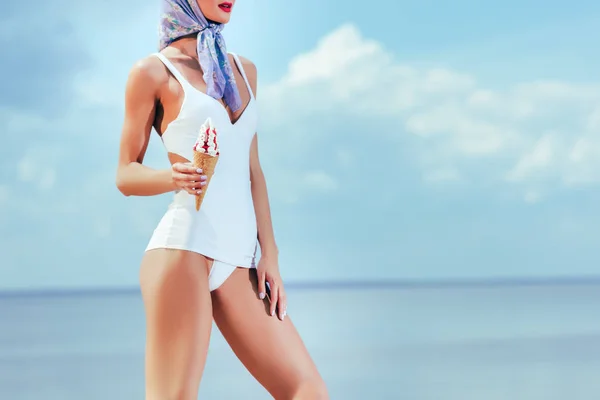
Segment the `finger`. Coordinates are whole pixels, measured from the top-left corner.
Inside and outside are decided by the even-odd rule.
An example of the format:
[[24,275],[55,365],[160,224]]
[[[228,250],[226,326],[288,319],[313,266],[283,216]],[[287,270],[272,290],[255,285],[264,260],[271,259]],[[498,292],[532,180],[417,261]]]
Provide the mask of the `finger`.
[[259,299],[263,301],[266,295],[265,275],[265,274],[259,271],[258,276],[258,291]]
[[184,174],[177,173],[173,174],[173,179],[177,186],[181,189],[192,195],[196,195],[202,193],[202,189],[203,185],[199,182],[188,182],[184,180],[185,176]]
[[271,316],[275,316],[276,310],[277,310],[279,289],[278,285],[271,281],[269,282],[271,291],[270,302],[270,314]]
[[192,182],[197,182],[206,181],[207,179],[206,175],[202,175],[194,173],[182,173],[181,176],[181,180]]
[[206,185],[206,176],[195,174],[187,174],[176,172],[173,175],[173,180],[178,183],[179,186],[191,187],[195,188],[195,187],[199,188],[202,186]]
[[195,195],[194,196],[198,195],[202,193],[202,190],[200,189],[196,189],[184,186],[180,186],[180,190],[184,190],[191,195]]
[[173,165],[173,169],[178,172],[186,174],[202,174],[203,170],[194,166],[190,163],[176,163],[174,164]]
[[205,181],[197,181],[187,182],[183,183],[183,186],[195,189],[200,189],[207,185],[207,182]]
[[285,291],[283,287],[283,285],[279,285],[278,292],[278,315],[280,320],[282,321],[284,320],[286,315],[287,315],[287,300]]
[[174,177],[174,181],[180,190],[182,189],[191,194],[197,195],[202,193],[204,186],[201,182],[191,182],[183,181],[178,177]]
[[184,182],[193,181],[195,177],[198,180],[200,180],[200,175],[193,175],[175,171],[175,172],[172,173],[173,180],[181,182]]

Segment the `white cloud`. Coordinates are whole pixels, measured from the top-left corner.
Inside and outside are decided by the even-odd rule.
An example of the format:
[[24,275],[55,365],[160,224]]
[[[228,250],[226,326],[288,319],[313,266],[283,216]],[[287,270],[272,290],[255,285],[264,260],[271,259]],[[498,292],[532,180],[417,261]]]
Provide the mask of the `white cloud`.
[[[298,155],[313,151],[311,145],[317,141],[335,143],[349,141],[348,131],[356,127],[373,126],[370,140],[395,146],[400,141],[403,146],[410,146],[415,165],[423,169],[421,174],[426,182],[442,182],[455,181],[463,175],[475,175],[474,184],[488,185],[493,180],[506,185],[519,185],[527,202],[538,202],[542,196],[532,194],[542,190],[545,194],[565,187],[591,185],[600,182],[600,82],[583,84],[555,81],[538,81],[519,83],[498,90],[487,87],[468,73],[445,68],[418,66],[402,61],[376,41],[363,37],[355,26],[347,24],[322,39],[313,50],[297,56],[290,62],[288,71],[280,80],[264,87],[262,100],[269,115],[271,127],[293,126],[276,145],[281,150],[285,139]],[[319,116],[337,120],[325,129],[312,124]],[[360,148],[360,143],[353,142],[356,147],[334,154],[340,162],[347,159],[346,155]]]
[[507,180],[521,182],[530,179],[537,174],[547,174],[556,162],[558,152],[560,148],[558,141],[554,136],[547,134],[538,139],[531,149],[523,155],[514,167],[508,174]]
[[[322,81],[328,84],[336,79],[341,71],[351,71],[356,70],[360,71],[364,68],[369,68],[372,60],[378,61],[387,60],[389,56],[377,41],[365,41],[352,25],[345,25],[336,31],[323,38],[312,52],[307,53],[296,56],[289,64],[289,72],[283,80],[288,86],[300,86],[306,84],[311,84],[317,81]],[[356,88],[362,82],[349,82],[349,86]]]

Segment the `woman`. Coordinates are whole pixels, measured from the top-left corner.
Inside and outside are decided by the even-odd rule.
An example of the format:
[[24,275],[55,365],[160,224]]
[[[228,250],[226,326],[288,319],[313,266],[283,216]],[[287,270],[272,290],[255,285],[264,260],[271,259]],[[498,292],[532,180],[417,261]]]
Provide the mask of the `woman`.
[[[140,280],[146,315],[146,400],[196,399],[208,349],[212,318],[235,353],[250,372],[276,399],[327,399],[325,385],[290,319],[286,317],[286,296],[278,266],[278,252],[273,233],[265,179],[259,162],[256,132],[256,68],[249,60],[227,53],[220,31],[229,20],[235,1],[207,0],[163,0],[163,14],[160,27],[160,51],[138,62],[131,70],[126,87],[125,119],[121,139],[117,186],[124,195],[149,196],[175,191],[174,199],[153,234],[141,263]],[[217,130],[221,155],[199,211],[195,209],[195,196],[206,188],[207,177],[191,165],[192,149],[202,123],[210,117]],[[172,169],[160,171],[141,165],[153,126],[164,141]],[[254,260],[257,243],[261,250],[261,257],[255,269]]]

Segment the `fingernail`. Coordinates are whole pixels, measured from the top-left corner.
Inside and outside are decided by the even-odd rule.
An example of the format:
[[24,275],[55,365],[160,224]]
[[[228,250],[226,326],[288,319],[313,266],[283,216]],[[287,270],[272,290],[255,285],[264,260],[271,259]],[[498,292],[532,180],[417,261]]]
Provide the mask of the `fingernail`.
[[263,292],[259,293],[259,298],[262,300],[264,300],[265,296],[265,293],[261,293]]
[[275,315],[275,311],[273,311],[275,310],[271,311],[271,316],[274,316]]
[[207,178],[207,176],[206,175],[202,175],[201,178],[202,180],[206,180]]
[[201,194],[202,192],[202,190],[198,190],[197,193],[197,194]]
[[204,182],[199,183],[201,184],[201,186],[207,185],[206,184],[208,183],[204,181]]
[[195,171],[199,174],[200,174],[204,171],[203,170],[199,168]]

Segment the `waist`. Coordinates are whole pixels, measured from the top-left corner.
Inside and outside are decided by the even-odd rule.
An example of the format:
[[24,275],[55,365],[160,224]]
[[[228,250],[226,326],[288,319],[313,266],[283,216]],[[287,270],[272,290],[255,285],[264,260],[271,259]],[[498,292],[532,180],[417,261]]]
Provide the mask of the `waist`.
[[[215,208],[218,209],[243,209],[249,205],[253,205],[251,190],[251,183],[249,179],[219,179],[223,177],[215,174],[210,181],[208,185],[203,188],[205,195],[202,204],[202,208],[207,209]],[[195,207],[195,196],[190,194],[184,190],[179,190],[174,193],[171,206]]]
[[172,221],[171,227],[179,227],[175,230],[181,231],[186,235],[192,235],[203,238],[202,241],[210,241],[217,237],[227,241],[231,240],[243,242],[256,237],[256,217],[252,198],[249,188],[246,192],[241,190],[221,191],[214,191],[210,184],[199,210],[195,210],[196,196],[190,194],[183,190],[176,192],[165,216]]

